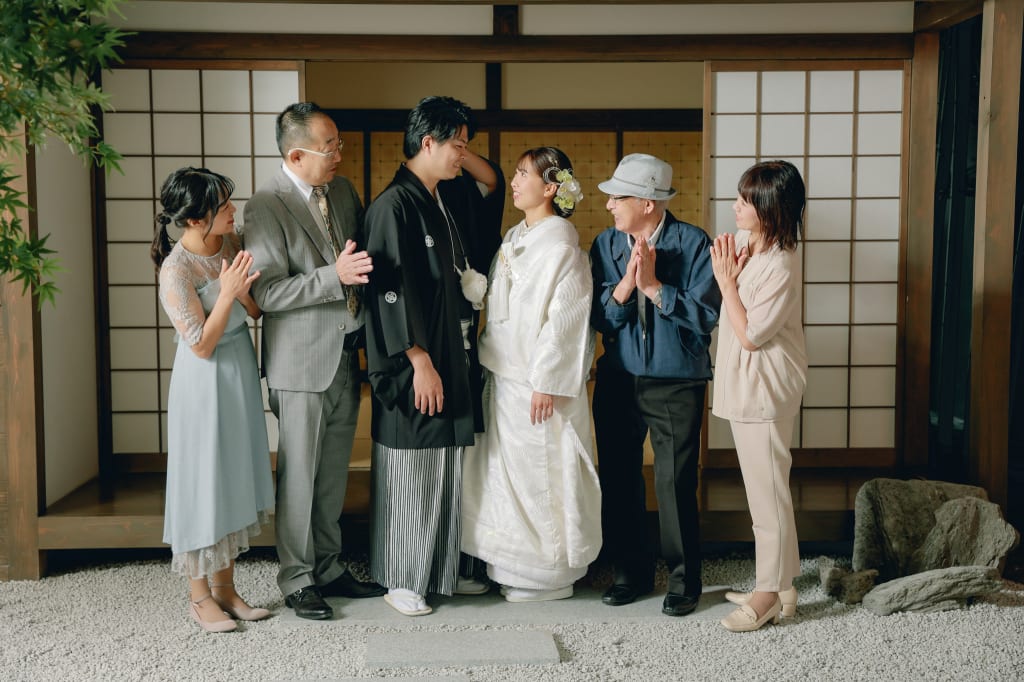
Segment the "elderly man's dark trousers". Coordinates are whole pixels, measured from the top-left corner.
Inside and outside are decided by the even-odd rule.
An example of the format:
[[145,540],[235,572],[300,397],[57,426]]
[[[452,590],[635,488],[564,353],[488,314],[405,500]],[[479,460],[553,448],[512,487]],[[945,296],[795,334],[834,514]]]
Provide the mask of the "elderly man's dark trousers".
[[654,554],[646,528],[645,487],[642,473],[644,441],[649,429],[654,456],[654,475],[659,517],[661,553],[669,568],[668,592],[699,596],[701,589],[701,564],[697,488],[700,433],[706,394],[706,381],[638,377],[598,362],[593,406],[600,481],[602,489],[602,519],[605,556],[614,562],[616,583],[630,584],[643,591],[651,587],[654,575]]

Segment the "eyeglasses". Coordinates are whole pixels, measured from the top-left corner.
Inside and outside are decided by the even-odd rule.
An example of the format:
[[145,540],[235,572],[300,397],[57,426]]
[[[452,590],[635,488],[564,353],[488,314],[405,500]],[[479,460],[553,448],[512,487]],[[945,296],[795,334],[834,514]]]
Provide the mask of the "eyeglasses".
[[330,158],[341,151],[344,147],[344,140],[339,140],[336,148],[326,152],[313,150],[300,147],[296,147],[289,149],[288,154],[290,155],[292,151],[299,151],[320,156],[324,158]]
[[619,202],[628,199],[636,198],[628,195],[610,195],[609,198],[610,201]]

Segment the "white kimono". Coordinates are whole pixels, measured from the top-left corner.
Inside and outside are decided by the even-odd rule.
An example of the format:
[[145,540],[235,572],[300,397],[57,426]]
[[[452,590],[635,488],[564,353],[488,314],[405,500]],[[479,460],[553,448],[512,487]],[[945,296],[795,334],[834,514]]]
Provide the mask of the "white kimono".
[[[593,462],[591,424],[586,381],[593,360],[595,336],[589,326],[592,286],[588,257],[579,247],[577,231],[569,221],[552,215],[527,229],[524,222],[509,230],[491,268],[486,325],[479,346],[481,364],[488,370],[484,393],[485,431],[466,452],[463,466],[462,551],[486,561],[490,578],[504,585],[543,590],[568,586],[583,576],[601,548],[600,488]],[[534,391],[554,395],[554,415],[542,424],[530,425],[531,396]]]

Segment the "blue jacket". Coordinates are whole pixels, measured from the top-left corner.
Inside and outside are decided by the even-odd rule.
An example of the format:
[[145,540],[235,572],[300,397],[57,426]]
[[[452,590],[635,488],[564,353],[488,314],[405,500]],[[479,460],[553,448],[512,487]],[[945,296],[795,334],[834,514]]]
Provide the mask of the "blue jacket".
[[665,222],[655,244],[656,255],[655,276],[663,285],[661,310],[648,302],[646,334],[639,321],[636,292],[621,306],[612,297],[612,292],[625,274],[631,251],[627,235],[611,226],[598,236],[590,249],[594,291],[591,318],[592,326],[603,335],[604,352],[601,361],[637,376],[684,379],[710,379],[712,375],[709,351],[711,333],[718,321],[722,298],[713,274],[709,250],[712,242],[702,229],[678,220],[666,211]]

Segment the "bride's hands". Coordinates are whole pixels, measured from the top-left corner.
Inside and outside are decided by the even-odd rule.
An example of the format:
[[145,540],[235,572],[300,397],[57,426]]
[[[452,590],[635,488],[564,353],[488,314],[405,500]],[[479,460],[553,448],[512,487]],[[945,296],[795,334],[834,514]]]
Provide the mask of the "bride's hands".
[[554,399],[552,395],[534,391],[532,395],[530,416],[532,425],[540,424],[549,419],[553,414],[554,409],[553,405]]

